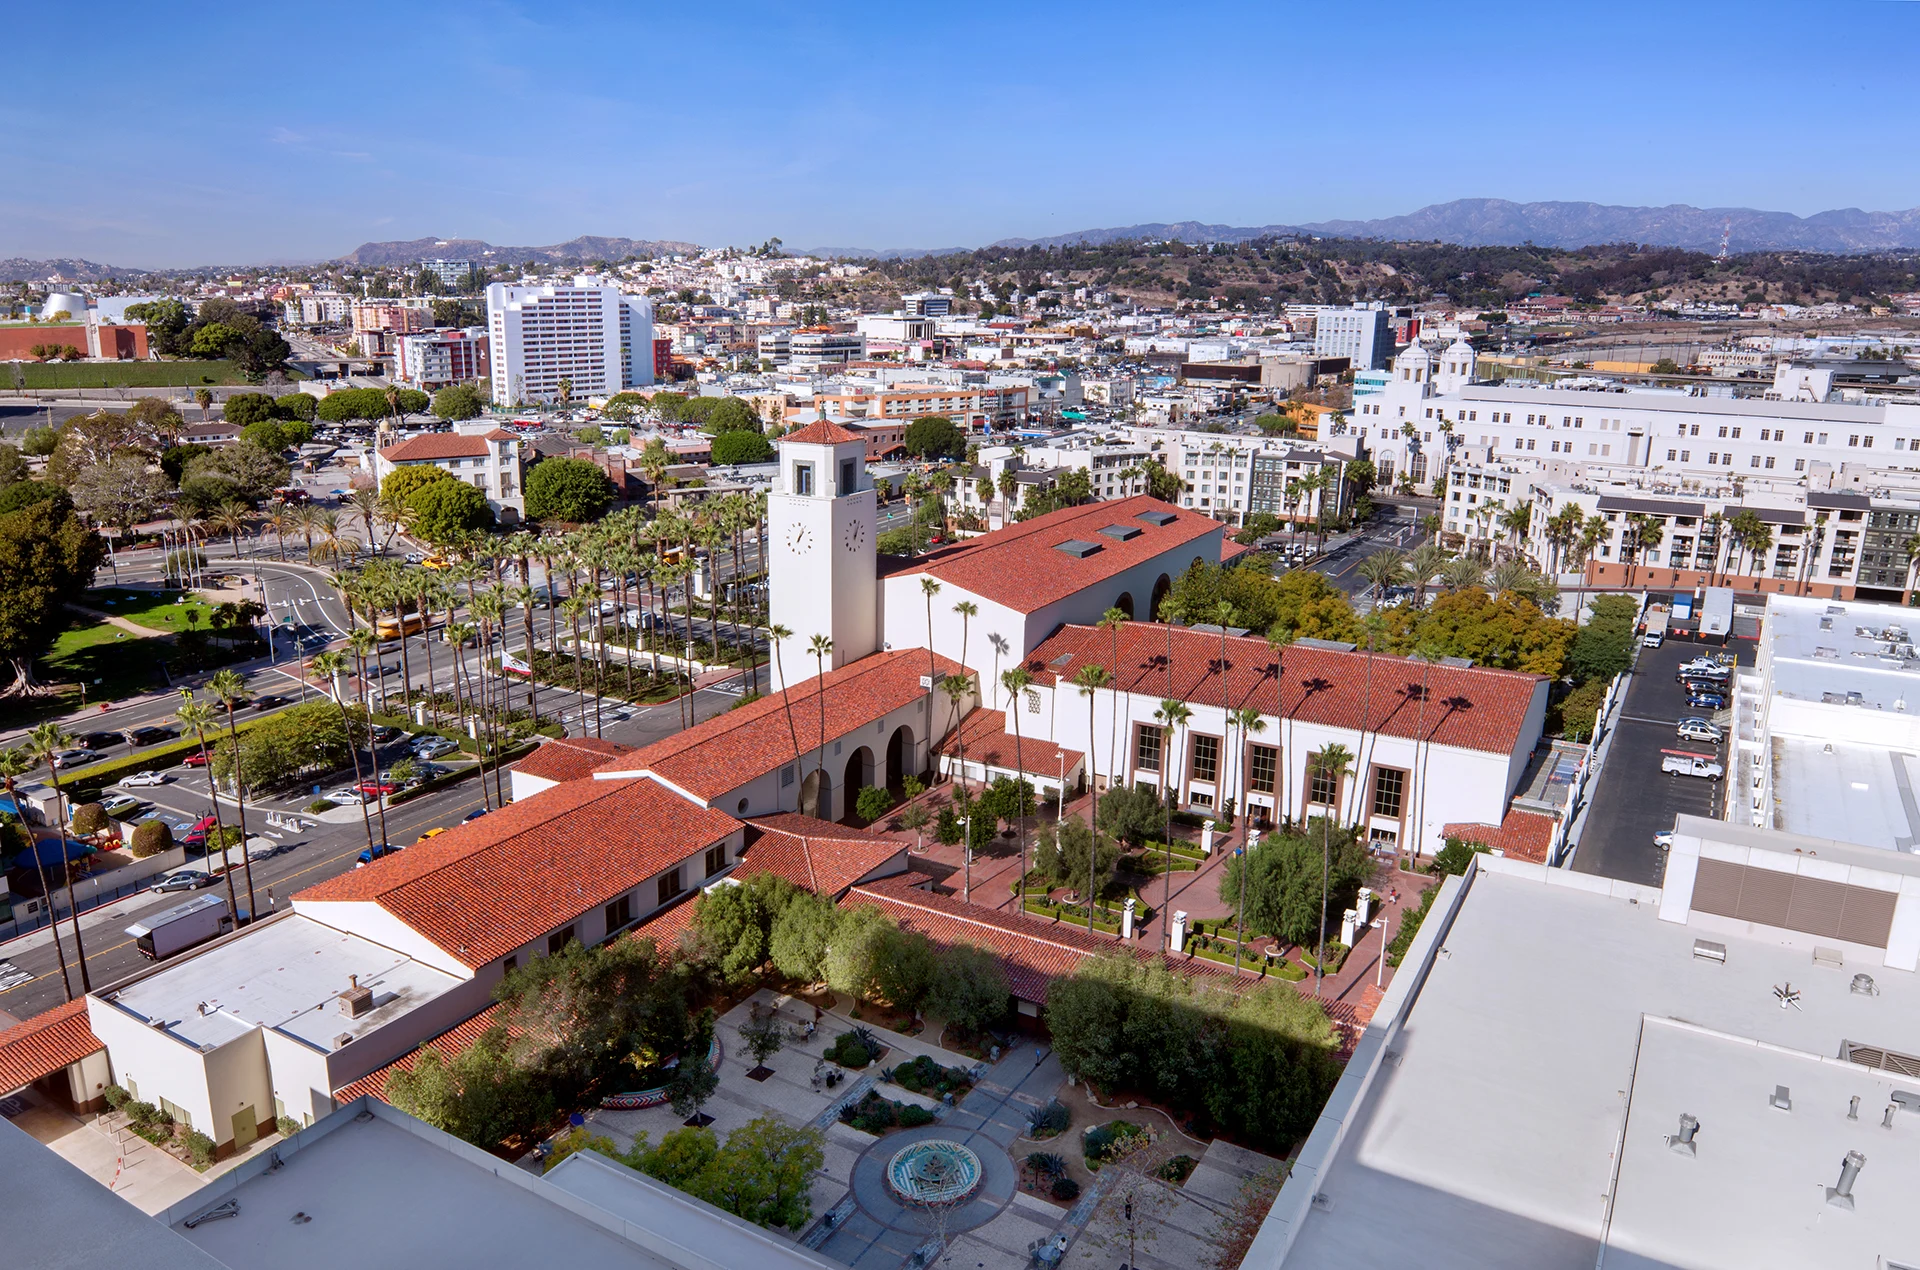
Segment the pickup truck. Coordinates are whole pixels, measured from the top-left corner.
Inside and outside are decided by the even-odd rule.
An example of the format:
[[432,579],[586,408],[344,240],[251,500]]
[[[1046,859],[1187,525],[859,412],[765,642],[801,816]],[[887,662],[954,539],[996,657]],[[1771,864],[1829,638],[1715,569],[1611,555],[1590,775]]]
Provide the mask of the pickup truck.
[[1661,768],[1664,773],[1686,775],[1711,779],[1719,779],[1723,774],[1723,766],[1719,762],[1698,756],[1670,754],[1663,758]]
[[1646,628],[1642,637],[1642,646],[1649,649],[1657,649],[1663,645],[1668,631],[1669,614],[1665,606],[1649,606],[1646,618]]

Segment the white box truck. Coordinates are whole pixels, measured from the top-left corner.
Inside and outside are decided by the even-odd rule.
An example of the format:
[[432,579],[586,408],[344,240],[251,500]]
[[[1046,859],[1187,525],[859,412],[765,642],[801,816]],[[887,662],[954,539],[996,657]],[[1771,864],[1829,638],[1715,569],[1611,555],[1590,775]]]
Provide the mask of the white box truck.
[[208,941],[231,931],[234,925],[223,896],[203,895],[158,912],[126,929],[125,933],[134,938],[138,952],[150,960],[161,960],[175,953]]
[[1656,649],[1662,646],[1668,632],[1669,611],[1665,605],[1651,605],[1648,609],[1646,616],[1646,626],[1642,639],[1643,648]]

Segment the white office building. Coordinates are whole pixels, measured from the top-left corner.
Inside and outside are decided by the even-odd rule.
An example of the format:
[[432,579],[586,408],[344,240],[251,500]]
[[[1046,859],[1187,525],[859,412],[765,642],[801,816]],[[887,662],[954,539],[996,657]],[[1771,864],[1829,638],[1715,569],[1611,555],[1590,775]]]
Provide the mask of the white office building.
[[572,284],[519,286],[496,283],[487,287],[487,298],[494,402],[509,404],[558,400],[563,380],[576,401],[653,383],[653,325],[651,301],[643,296],[625,294],[602,277],[581,274]]
[[1376,301],[1370,304],[1357,303],[1350,307],[1320,306],[1316,312],[1314,354],[1316,358],[1347,357],[1355,370],[1376,370],[1386,365],[1394,346],[1392,314]]

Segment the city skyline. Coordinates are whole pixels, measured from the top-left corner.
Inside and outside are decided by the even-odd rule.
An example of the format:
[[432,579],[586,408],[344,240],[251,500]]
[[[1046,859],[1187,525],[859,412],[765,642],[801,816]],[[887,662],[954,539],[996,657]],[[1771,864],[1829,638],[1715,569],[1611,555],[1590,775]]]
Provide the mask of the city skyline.
[[[207,5],[187,15],[110,4],[79,68],[45,91],[1,106],[13,144],[16,195],[0,201],[0,256],[78,256],[129,268],[330,259],[366,241],[461,235],[503,244],[557,243],[586,232],[742,246],[776,234],[792,245],[936,248],[1176,219],[1247,225],[1388,217],[1460,197],[1742,207],[1807,214],[1848,206],[1888,212],[1920,206],[1920,178],[1875,158],[1901,104],[1895,79],[1798,52],[1836,31],[1890,47],[1920,27],[1915,5],[1862,2],[1813,10],[1787,4],[1690,6],[1683,14],[1643,3],[1540,12],[1509,5],[1442,23],[1407,5],[1355,15],[1297,8],[1216,7],[1170,27],[1160,10],[1069,6],[973,21],[864,6],[818,20],[751,5],[726,25],[697,12],[632,13],[599,6],[420,6],[356,54],[352,27]],[[22,47],[55,47],[72,34],[39,10],[15,19]]]

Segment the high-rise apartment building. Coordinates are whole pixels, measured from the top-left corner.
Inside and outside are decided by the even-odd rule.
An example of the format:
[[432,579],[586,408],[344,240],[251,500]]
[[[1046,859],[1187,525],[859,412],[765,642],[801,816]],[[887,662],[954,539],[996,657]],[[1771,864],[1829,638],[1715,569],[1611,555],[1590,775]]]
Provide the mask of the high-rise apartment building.
[[475,327],[463,329],[438,329],[401,336],[394,341],[396,378],[416,388],[432,391],[460,382],[490,380],[489,337],[484,329]]
[[463,284],[474,268],[473,262],[468,260],[427,259],[420,262],[421,269],[434,274],[442,284],[451,287],[457,287]]
[[1354,370],[1376,370],[1385,367],[1394,349],[1393,315],[1377,302],[1349,307],[1320,306],[1315,313],[1314,353],[1317,358],[1348,357]]
[[573,399],[604,395],[654,383],[652,303],[646,297],[625,294],[599,276],[581,275],[571,284],[520,286],[496,283],[486,288],[494,402],[508,404],[558,400],[564,380]]

